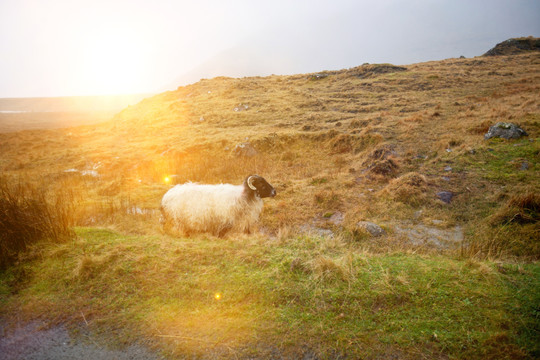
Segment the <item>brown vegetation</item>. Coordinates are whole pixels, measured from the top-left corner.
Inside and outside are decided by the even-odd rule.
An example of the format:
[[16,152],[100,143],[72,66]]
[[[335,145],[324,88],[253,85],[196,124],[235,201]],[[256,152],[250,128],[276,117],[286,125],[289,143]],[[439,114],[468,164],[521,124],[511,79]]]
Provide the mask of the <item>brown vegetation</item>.
[[[159,233],[158,214],[159,201],[171,184],[188,181],[239,183],[248,173],[259,173],[277,188],[278,198],[266,202],[261,225],[267,234],[276,235],[286,228],[295,231],[307,224],[349,232],[360,219],[382,224],[391,229],[395,223],[410,219],[419,210],[423,214],[419,220],[440,219],[449,224],[462,224],[471,239],[477,239],[478,224],[499,210],[499,195],[514,188],[528,186],[531,193],[539,193],[538,138],[540,127],[539,99],[540,81],[540,54],[530,53],[523,55],[442,60],[399,67],[391,65],[367,65],[345,70],[320,73],[235,79],[223,77],[207,80],[148,98],[120,112],[111,120],[101,124],[42,131],[24,131],[0,134],[0,171],[10,180],[23,178],[32,183],[42,184],[52,193],[73,192],[76,208],[73,212],[77,224],[112,226],[123,231],[138,233]],[[483,139],[482,133],[496,121],[511,121],[525,128],[530,136],[524,140],[500,141]],[[236,157],[233,150],[240,142],[249,142],[257,152],[254,156]],[[460,195],[450,204],[443,207],[434,195],[443,189]],[[344,222],[338,227],[328,219],[337,211],[343,214]]]

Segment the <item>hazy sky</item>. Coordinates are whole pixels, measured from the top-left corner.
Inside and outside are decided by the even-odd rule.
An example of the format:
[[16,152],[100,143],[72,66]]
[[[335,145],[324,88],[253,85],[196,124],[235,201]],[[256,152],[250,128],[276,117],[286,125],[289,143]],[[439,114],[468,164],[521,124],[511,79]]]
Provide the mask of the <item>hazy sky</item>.
[[480,55],[496,44],[511,37],[540,36],[540,0],[380,0],[376,1],[320,0],[195,0],[191,1],[181,0],[0,0],[0,97],[58,96],[153,92],[175,87],[202,77],[283,74],[347,68],[366,63],[385,62],[403,64],[454,57]]

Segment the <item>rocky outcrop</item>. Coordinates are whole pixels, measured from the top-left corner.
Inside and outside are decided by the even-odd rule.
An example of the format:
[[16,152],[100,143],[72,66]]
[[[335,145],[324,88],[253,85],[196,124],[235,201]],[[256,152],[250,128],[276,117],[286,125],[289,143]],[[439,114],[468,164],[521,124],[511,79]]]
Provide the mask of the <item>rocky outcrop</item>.
[[483,56],[513,55],[531,51],[540,51],[540,38],[536,38],[532,37],[520,38],[512,38],[498,44],[493,48],[486,52]]

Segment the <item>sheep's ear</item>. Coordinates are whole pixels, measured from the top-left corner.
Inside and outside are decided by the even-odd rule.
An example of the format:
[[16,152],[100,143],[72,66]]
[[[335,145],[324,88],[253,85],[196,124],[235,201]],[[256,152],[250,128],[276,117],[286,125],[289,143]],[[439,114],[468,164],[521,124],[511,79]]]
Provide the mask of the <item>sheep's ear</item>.
[[253,190],[257,190],[255,186],[252,183],[254,179],[254,177],[252,176],[250,176],[247,181],[248,187]]

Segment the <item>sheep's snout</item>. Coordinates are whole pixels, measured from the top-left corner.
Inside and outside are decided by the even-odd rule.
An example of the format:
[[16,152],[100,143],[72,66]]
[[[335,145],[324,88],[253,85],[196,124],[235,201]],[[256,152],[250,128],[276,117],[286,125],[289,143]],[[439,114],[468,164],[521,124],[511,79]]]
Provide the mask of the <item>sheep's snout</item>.
[[277,196],[275,195],[277,194],[275,189],[272,189],[270,196],[273,197]]

